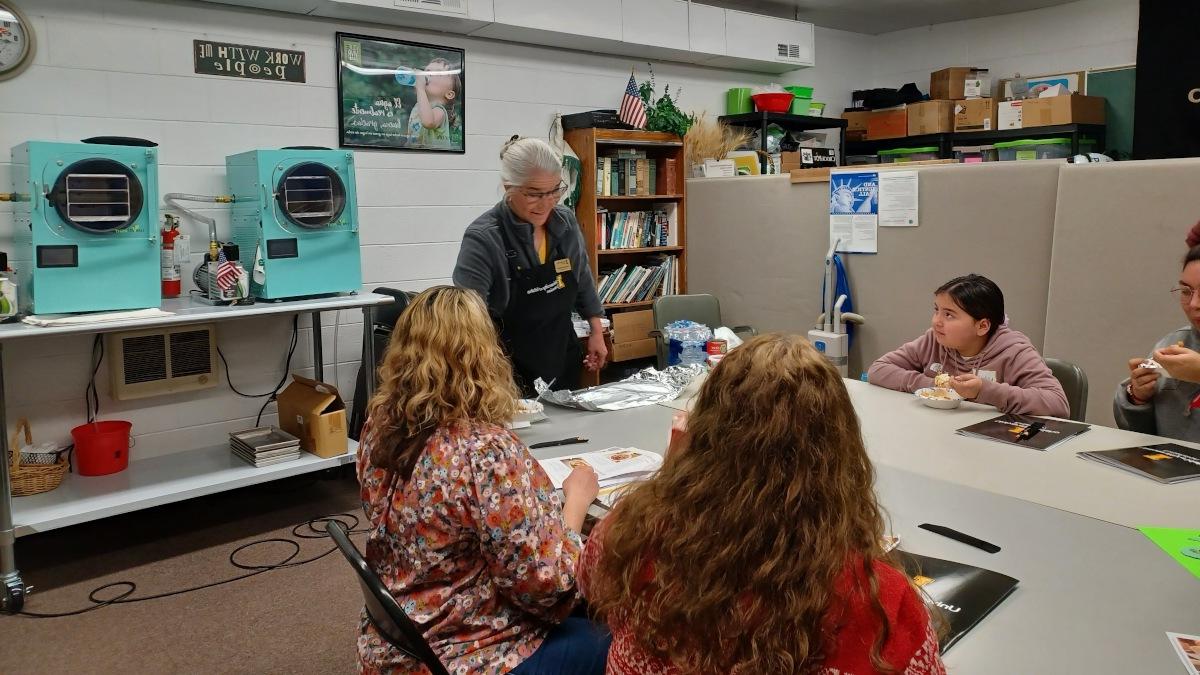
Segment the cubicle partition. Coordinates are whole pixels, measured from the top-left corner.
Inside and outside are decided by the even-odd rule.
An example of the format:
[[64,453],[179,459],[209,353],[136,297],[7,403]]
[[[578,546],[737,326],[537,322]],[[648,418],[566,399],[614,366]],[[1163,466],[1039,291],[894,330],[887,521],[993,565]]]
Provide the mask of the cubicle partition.
[[[855,308],[868,322],[857,332],[851,349],[850,374],[855,378],[881,354],[921,334],[929,326],[933,290],[952,277],[976,271],[992,278],[1004,289],[1011,326],[1027,334],[1040,349],[1044,339],[1054,214],[1059,162],[914,166],[919,173],[920,213],[918,228],[879,228],[877,254],[844,255]],[[791,184],[788,177],[697,179],[689,181],[689,290],[717,294],[727,323],[753,325],[760,330],[808,331],[820,313],[823,260],[828,248],[828,182]]]
[[[1187,231],[1200,217],[1200,158],[1078,165],[1052,161],[919,166],[920,220],[917,228],[880,228],[877,255],[845,255],[856,310],[867,318],[851,349],[850,374],[855,378],[878,356],[921,333],[929,323],[932,289],[953,276],[974,271],[992,277],[1004,290],[1011,327],[1026,333],[1043,354],[1075,362],[1084,369],[1090,380],[1088,422],[1112,425],[1111,398],[1132,357],[1145,355],[1161,336],[1187,321],[1169,290],[1176,285]],[[828,183],[791,184],[787,177],[770,178],[696,179],[689,181],[689,289],[717,294],[728,322],[753,324],[760,330],[808,331],[819,312],[822,260],[828,245]]]
[[1117,384],[1128,375],[1127,362],[1132,358],[1147,355],[1157,340],[1171,330],[1188,324],[1178,302],[1168,291],[1177,286],[1187,231],[1200,217],[1200,159],[1123,162],[1099,165],[1064,165],[1060,174],[1047,319],[1046,353],[1074,361],[1084,369],[1090,380],[1088,421],[1099,424],[1112,425],[1112,399]]

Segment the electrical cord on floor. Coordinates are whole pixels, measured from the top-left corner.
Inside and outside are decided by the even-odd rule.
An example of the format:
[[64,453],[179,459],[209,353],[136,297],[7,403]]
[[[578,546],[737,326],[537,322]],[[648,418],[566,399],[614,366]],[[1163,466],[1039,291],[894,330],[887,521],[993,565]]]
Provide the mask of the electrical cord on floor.
[[[165,598],[223,585],[242,580],[270,571],[296,567],[320,560],[338,550],[337,545],[308,559],[296,560],[302,549],[297,539],[325,539],[330,538],[323,526],[319,530],[314,524],[335,521],[341,523],[349,534],[367,533],[368,529],[357,529],[361,519],[353,513],[344,512],[316,517],[293,527],[291,532],[293,539],[278,537],[265,538],[240,545],[229,554],[228,560],[231,566],[248,572],[233,577],[190,587],[151,595],[133,597],[138,585],[131,581],[117,581],[97,587],[89,593],[88,599],[93,605],[76,610],[54,613],[42,613],[26,611],[16,612],[20,616],[43,619],[76,616],[112,605],[129,604]],[[236,556],[250,548],[271,543],[283,543],[293,547],[293,551],[279,562],[261,565],[255,565],[239,562]],[[100,599],[100,595],[109,589],[122,589],[111,597]]]
[[88,386],[85,390],[85,397],[86,418],[89,423],[94,421],[99,415],[99,403],[98,390],[96,384],[96,376],[104,357],[104,343],[100,334],[96,334],[94,338],[91,357],[92,361],[91,375]]
[[290,373],[290,364],[298,342],[298,315],[293,315],[292,333],[283,374],[280,380],[270,392],[259,394],[247,394],[237,389],[232,382],[228,363],[222,351],[217,346],[217,352],[224,366],[227,382],[230,388],[236,395],[246,398],[266,398],[256,417],[255,427],[260,426],[261,419],[267,407],[277,399],[278,394],[287,382],[287,378]]

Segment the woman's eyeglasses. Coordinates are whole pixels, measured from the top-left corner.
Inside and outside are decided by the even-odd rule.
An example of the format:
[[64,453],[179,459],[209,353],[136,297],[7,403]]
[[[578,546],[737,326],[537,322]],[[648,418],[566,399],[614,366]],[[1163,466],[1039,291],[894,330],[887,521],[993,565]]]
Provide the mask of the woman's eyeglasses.
[[558,199],[567,191],[568,187],[564,182],[560,181],[559,185],[552,190],[543,192],[539,191],[534,191],[523,188],[517,190],[522,196],[531,201],[538,201],[546,199]]
[[1171,289],[1171,293],[1177,296],[1181,302],[1189,302],[1197,292],[1197,290],[1187,286],[1182,286]]

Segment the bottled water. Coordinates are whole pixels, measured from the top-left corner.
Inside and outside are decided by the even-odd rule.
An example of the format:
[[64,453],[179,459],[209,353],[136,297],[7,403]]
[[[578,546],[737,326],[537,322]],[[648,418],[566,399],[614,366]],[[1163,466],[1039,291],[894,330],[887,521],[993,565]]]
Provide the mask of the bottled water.
[[707,358],[706,344],[712,336],[712,330],[705,325],[686,320],[680,320],[667,325],[665,329],[669,342],[668,365],[705,363]]
[[416,77],[413,71],[406,69],[397,69],[395,76],[395,81],[402,86],[414,86],[416,82]]

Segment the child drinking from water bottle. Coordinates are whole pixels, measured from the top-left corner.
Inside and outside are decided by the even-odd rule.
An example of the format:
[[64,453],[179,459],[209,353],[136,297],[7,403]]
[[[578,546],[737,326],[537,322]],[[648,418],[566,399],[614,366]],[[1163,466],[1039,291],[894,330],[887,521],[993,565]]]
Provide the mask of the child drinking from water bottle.
[[[409,115],[409,145],[428,148],[451,148],[452,144],[450,136],[451,120],[450,107],[459,94],[461,87],[460,71],[452,69],[450,62],[442,58],[435,58],[418,74],[415,89],[417,100]],[[450,71],[443,74],[436,74],[440,71]]]

